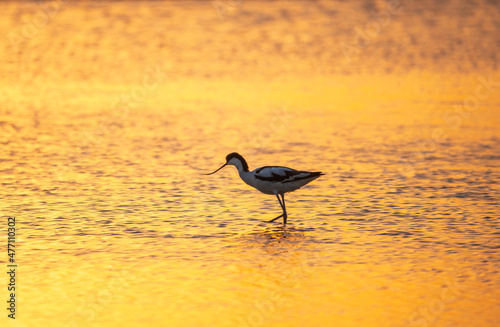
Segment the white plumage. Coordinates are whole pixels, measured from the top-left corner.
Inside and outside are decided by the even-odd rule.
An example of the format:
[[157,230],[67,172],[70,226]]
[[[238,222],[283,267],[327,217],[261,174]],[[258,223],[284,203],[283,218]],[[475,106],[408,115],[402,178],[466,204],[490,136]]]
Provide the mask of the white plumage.
[[285,225],[287,221],[287,215],[284,197],[284,193],[291,192],[296,190],[324,174],[320,172],[315,172],[299,171],[287,167],[277,166],[267,166],[256,169],[253,171],[249,171],[247,163],[243,157],[237,153],[231,153],[226,158],[226,163],[218,169],[208,175],[215,173],[227,165],[235,165],[241,178],[245,183],[255,188],[265,194],[272,194],[276,195],[283,211],[281,215],[268,222],[272,222],[282,216]]

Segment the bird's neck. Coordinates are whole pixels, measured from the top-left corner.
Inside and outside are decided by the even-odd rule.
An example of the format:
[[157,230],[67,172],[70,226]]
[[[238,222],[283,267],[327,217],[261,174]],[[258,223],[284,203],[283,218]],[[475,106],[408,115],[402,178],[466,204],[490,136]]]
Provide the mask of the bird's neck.
[[248,168],[246,171],[242,169],[238,169],[238,172],[241,179],[247,184],[253,186],[252,179],[253,176],[249,170],[248,172]]
[[247,162],[245,161],[246,160],[242,158],[239,160],[237,160],[235,164],[234,164],[238,171],[241,177],[242,173],[244,173],[249,172],[249,168]]

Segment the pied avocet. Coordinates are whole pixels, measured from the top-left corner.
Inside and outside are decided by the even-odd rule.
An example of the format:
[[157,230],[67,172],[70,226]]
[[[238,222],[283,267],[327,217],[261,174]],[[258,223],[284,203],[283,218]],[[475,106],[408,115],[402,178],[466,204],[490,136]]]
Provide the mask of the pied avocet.
[[[285,193],[294,191],[309,183],[324,174],[321,172],[298,171],[290,168],[279,166],[266,166],[250,171],[247,162],[242,156],[237,153],[232,153],[226,156],[226,163],[215,171],[205,175],[210,175],[215,173],[227,165],[232,165],[236,167],[241,178],[245,183],[255,188],[265,194],[276,195],[283,211],[281,215],[269,221],[272,222],[283,216],[283,223],[286,224],[287,220],[287,215],[284,197]],[[281,194],[281,200],[279,196]]]

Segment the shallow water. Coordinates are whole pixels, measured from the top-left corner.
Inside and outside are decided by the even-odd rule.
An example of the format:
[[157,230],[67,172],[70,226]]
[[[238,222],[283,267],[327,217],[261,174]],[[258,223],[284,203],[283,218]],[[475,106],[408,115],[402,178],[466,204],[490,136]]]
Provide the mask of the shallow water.
[[[0,28],[7,37],[1,45],[1,128],[2,215],[17,217],[17,319],[0,318],[12,326],[498,326],[500,236],[498,206],[500,173],[500,75],[498,71],[500,6],[494,1],[401,2],[396,10],[383,1],[307,1],[121,2],[47,3],[48,18],[44,24],[41,6],[33,2],[3,2]],[[251,168],[276,164],[327,174],[298,191],[286,195],[289,225],[264,223],[281,213],[275,197],[262,194],[241,182],[233,166],[203,177],[223,164],[225,156],[234,150],[245,156]],[[356,41],[356,32],[368,26],[370,35]]]

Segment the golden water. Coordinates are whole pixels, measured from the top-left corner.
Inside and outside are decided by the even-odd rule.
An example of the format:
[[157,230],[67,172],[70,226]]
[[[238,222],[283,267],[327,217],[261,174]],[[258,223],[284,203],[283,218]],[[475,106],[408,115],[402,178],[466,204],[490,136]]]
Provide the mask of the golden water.
[[[402,1],[394,8],[384,1],[220,1],[201,2],[97,1],[1,2],[0,92],[2,215],[17,218],[17,320],[9,319],[4,309],[1,326],[253,326],[496,326],[500,323],[499,243],[500,121],[500,7],[498,1]],[[212,176],[203,176],[219,167],[228,153],[235,151],[246,157],[251,168],[274,164],[327,173],[300,191],[286,195],[289,225],[263,223],[281,213],[276,198],[258,193],[242,182],[232,166]],[[6,267],[7,221],[4,217],[0,262]],[[1,299],[8,300],[6,274],[1,274]],[[366,27],[370,36],[355,36]]]

